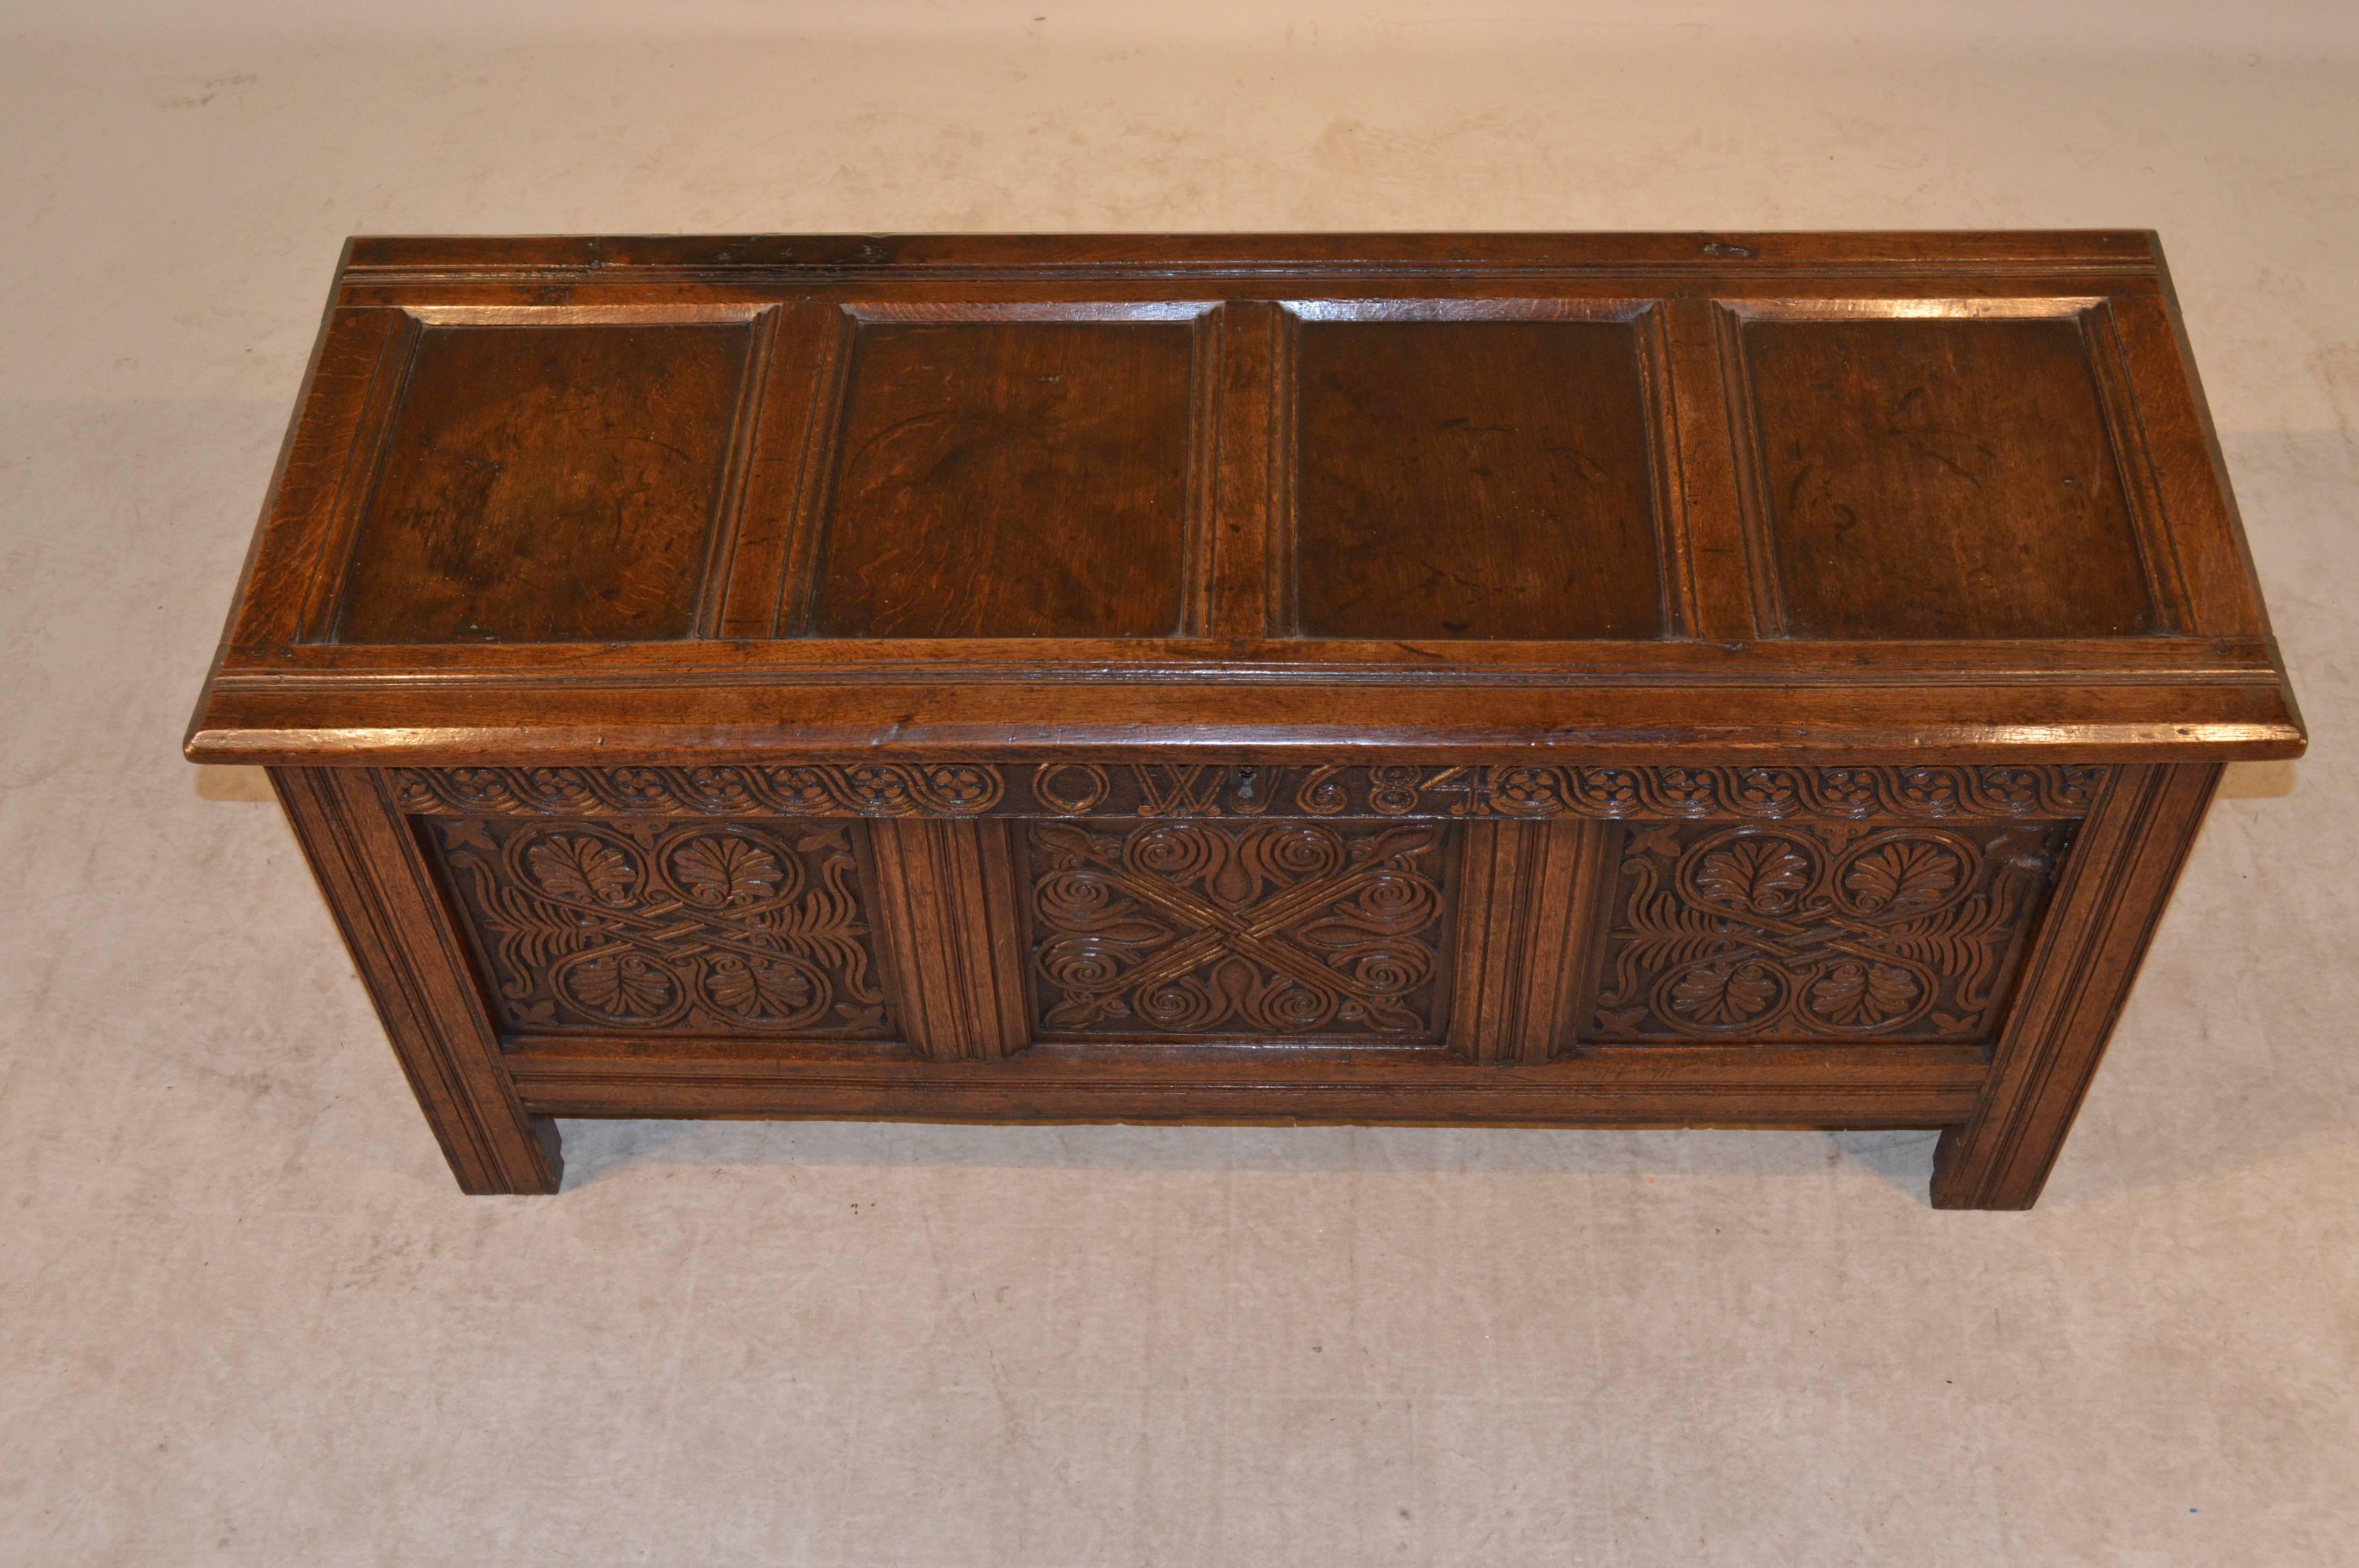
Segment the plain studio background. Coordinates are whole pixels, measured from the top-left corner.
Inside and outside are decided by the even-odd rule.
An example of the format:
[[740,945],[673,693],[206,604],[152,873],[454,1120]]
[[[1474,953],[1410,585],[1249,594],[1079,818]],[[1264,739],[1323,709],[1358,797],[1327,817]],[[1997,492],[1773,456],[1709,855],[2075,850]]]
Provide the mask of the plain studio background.
[[[27,1563],[2333,1563],[2359,1539],[2354,821],[2352,600],[2359,595],[2359,8],[2256,5],[41,5],[18,2],[0,59],[0,526],[5,526],[0,1013],[0,1560]],[[2213,817],[2043,1207],[2025,1216],[1928,1210],[1930,1135],[574,1124],[562,1198],[464,1200],[453,1189],[274,808],[176,756],[347,232],[1965,227],[2147,224],[2162,230],[2315,749],[2294,768],[2242,772]]]

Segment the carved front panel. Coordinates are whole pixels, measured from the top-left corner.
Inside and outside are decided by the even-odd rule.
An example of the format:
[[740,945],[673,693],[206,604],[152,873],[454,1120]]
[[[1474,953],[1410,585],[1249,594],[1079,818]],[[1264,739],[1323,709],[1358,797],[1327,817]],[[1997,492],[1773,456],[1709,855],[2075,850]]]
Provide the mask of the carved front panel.
[[1050,1038],[1343,1039],[1408,1044],[1436,1044],[1443,1038],[1445,914],[1451,910],[1457,829],[1444,824],[1172,821],[1110,832],[1066,822],[1027,825],[1032,979],[1040,1031]]
[[1611,899],[1592,1022],[1582,1038],[1598,1043],[1730,1040],[1810,1043],[1892,1040],[1978,1043],[1992,1038],[2024,940],[2051,888],[2073,827],[2069,822],[1954,827],[1629,825]]
[[[471,936],[500,1032],[910,1042],[920,1054],[1020,1052],[1027,1038],[1073,1043],[1210,1042],[1443,1046],[1488,1060],[1502,1029],[1538,1031],[1516,1050],[1538,1061],[1591,1044],[1988,1042],[1995,1039],[2020,957],[2102,770],[2070,768],[1468,768],[938,762],[650,769],[403,770],[392,777]],[[871,836],[915,815],[978,833],[974,861],[947,882],[867,857]],[[1546,872],[1511,854],[1460,884],[1466,835],[1549,830],[1591,822],[1574,860]],[[879,957],[949,999],[996,995],[985,1050],[929,1028]],[[1516,935],[1535,929],[1523,873],[1544,878],[1563,935],[1526,955]],[[952,962],[929,925],[881,922],[887,907],[962,932],[973,951]],[[1032,816],[984,823],[1027,803]]]
[[849,824],[647,819],[578,821],[449,817],[421,823],[421,838],[438,860],[475,947],[502,1031],[690,1033],[724,1036],[889,1038],[892,1034],[853,836]]

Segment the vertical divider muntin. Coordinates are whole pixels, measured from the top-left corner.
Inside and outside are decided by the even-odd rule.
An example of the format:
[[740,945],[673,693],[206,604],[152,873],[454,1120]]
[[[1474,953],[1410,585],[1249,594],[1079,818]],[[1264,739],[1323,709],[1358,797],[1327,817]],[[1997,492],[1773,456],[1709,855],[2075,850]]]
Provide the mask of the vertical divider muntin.
[[1572,888],[1567,946],[1569,972],[1565,979],[1566,992],[1560,1008],[1560,1027],[1550,1041],[1550,1057],[1576,1054],[1595,1016],[1596,998],[1603,984],[1607,942],[1628,834],[1628,823],[1617,820],[1589,821]]
[[1003,819],[906,816],[880,819],[870,826],[879,904],[875,921],[901,993],[893,1000],[906,1042],[919,1054],[936,1061],[995,1061],[1024,1050],[1030,1042],[1030,1017],[1016,904],[1018,892],[1010,844],[1011,824]]
[[815,301],[777,308],[755,413],[738,430],[745,447],[744,487],[713,634],[723,638],[754,639],[799,636],[805,631],[853,354],[856,320],[836,301]]
[[1462,1059],[1478,1063],[1536,1065],[1572,1051],[1601,932],[1597,887],[1619,838],[1604,821],[1569,818],[1545,821],[1482,821],[1464,824],[1447,1044]]
[[711,523],[690,635],[700,640],[718,635],[724,612],[745,512],[749,475],[756,450],[755,436],[758,427],[784,307],[776,305],[761,311],[748,324],[749,335]]
[[1266,478],[1267,545],[1265,575],[1265,636],[1290,638],[1301,635],[1299,577],[1300,555],[1299,543],[1299,377],[1302,320],[1298,312],[1282,304],[1274,304],[1276,330],[1272,349]]
[[1650,304],[1629,319],[1634,330],[1655,517],[1659,611],[1663,638],[1676,640],[1693,638],[1698,619],[1698,594],[1690,544],[1689,499],[1684,487],[1680,442],[1680,422],[1673,393],[1664,303]]
[[1741,535],[1745,582],[1751,601],[1753,637],[1783,637],[1789,622],[1783,594],[1784,581],[1772,520],[1772,502],[1744,340],[1745,314],[1728,301],[1703,301],[1711,314],[1715,380],[1720,387],[1723,425],[1729,445],[1729,468],[1734,481],[1732,518]]
[[1210,408],[1212,487],[1208,514],[1209,579],[1204,619],[1199,634],[1228,640],[1256,640],[1277,634],[1271,577],[1280,568],[1273,540],[1277,470],[1282,460],[1276,435],[1279,399],[1278,354],[1286,329],[1282,306],[1266,300],[1239,300],[1218,306],[1217,397]]
[[1191,320],[1187,472],[1183,503],[1181,600],[1176,634],[1183,638],[1211,635],[1218,580],[1218,537],[1222,510],[1222,411],[1225,399],[1224,306],[1209,306]]

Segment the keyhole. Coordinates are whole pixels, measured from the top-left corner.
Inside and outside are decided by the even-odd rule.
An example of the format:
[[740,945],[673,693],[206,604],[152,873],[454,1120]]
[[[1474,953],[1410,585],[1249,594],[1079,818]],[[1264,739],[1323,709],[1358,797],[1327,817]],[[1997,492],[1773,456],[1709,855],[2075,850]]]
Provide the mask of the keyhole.
[[1252,768],[1239,770],[1237,777],[1236,794],[1239,798],[1248,800],[1254,798],[1256,793],[1257,771]]

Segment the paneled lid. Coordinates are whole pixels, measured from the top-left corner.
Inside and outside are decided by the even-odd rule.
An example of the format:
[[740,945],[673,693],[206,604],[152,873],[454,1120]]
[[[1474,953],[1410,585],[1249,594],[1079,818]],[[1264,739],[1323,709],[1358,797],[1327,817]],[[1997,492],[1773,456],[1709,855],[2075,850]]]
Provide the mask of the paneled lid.
[[223,646],[187,742],[201,762],[606,762],[1194,746],[1210,755],[1386,754],[1444,762],[1550,750],[1634,758],[2138,759],[2293,756],[2303,744],[2158,246],[2145,232],[1985,234],[1096,236],[356,240],[348,247]]

